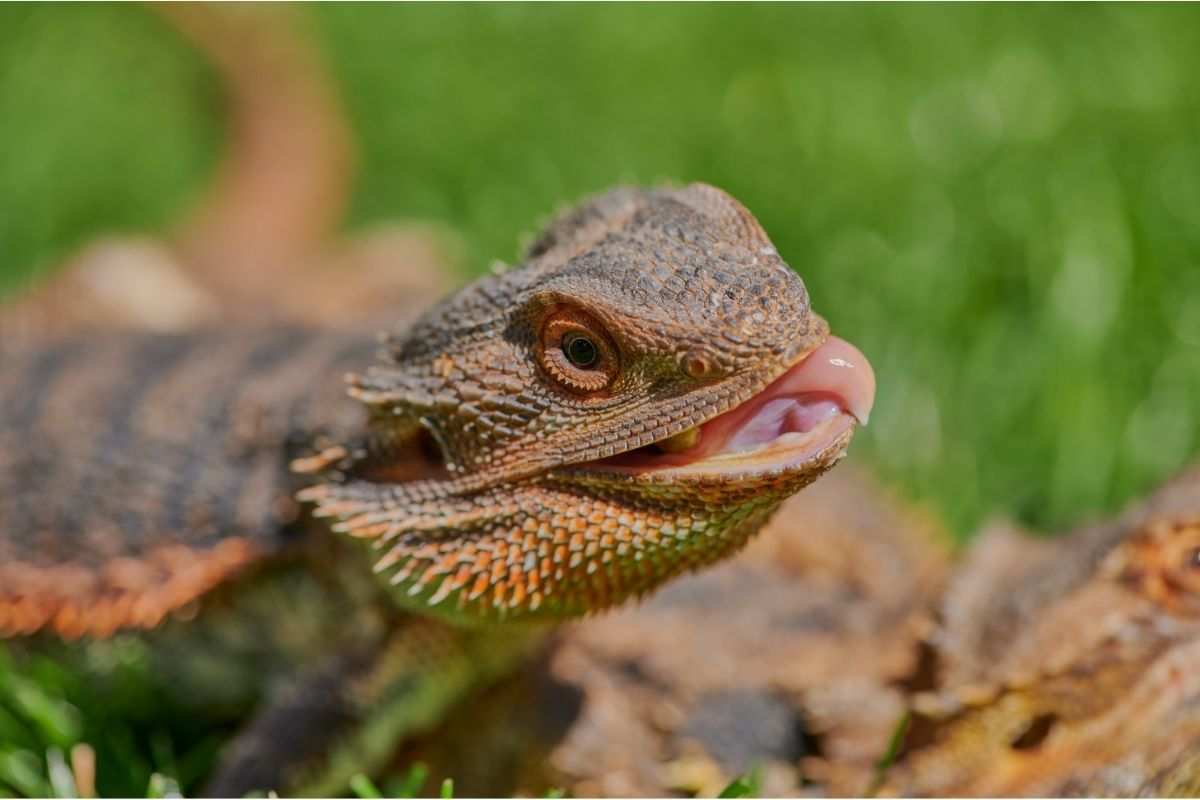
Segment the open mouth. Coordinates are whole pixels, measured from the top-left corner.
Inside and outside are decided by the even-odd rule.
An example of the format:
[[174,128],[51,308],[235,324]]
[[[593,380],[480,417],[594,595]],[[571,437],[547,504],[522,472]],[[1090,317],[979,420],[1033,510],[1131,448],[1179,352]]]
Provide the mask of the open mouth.
[[[715,478],[722,481],[743,476],[794,473],[826,468],[843,455],[856,425],[866,423],[874,402],[875,374],[865,356],[849,342],[830,335],[822,343],[758,393],[733,408],[666,439],[606,458],[575,464],[572,469],[595,473],[619,474],[673,483],[692,478]],[[439,447],[425,428],[417,428],[390,446],[389,452],[404,452],[405,458],[382,458],[356,466],[355,476],[375,483],[398,484],[452,480]],[[313,473],[349,455],[344,447],[333,447],[315,456],[292,462],[296,472]]]
[[837,337],[832,336],[756,395],[728,411],[666,440],[596,462],[604,470],[638,474],[687,475],[721,475],[802,469],[811,464],[823,464],[841,455],[856,424],[866,424],[874,400],[875,378],[869,362],[856,347]]

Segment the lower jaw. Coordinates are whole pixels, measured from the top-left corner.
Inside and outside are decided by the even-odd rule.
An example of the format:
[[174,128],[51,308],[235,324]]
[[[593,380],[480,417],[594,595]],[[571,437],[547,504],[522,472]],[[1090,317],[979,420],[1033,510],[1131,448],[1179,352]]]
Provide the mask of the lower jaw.
[[856,426],[856,420],[850,414],[841,412],[824,420],[805,433],[787,433],[764,445],[743,451],[718,453],[705,458],[684,463],[669,455],[633,452],[574,466],[572,472],[594,475],[603,475],[656,483],[728,483],[821,474],[843,457]]

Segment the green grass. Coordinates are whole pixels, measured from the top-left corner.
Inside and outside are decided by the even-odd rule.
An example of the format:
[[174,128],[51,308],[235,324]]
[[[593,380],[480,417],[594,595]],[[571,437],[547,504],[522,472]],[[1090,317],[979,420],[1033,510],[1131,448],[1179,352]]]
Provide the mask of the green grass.
[[865,796],[871,798],[876,797],[886,781],[888,773],[898,758],[904,741],[904,737],[910,725],[910,712],[905,711],[898,720],[889,739],[888,746],[875,765],[875,771]]
[[717,797],[722,799],[731,798],[748,798],[761,796],[763,777],[763,770],[760,766],[750,770],[747,774],[739,776],[734,779],[718,793]]
[[55,778],[63,773],[64,754],[83,740],[83,721],[81,712],[66,699],[68,688],[74,682],[55,671],[53,663],[35,661],[16,668],[6,650],[0,647],[0,796],[11,794],[34,796],[61,797],[75,787]]
[[77,5],[54,12],[26,5],[6,5],[0,12],[0,200],[0,289],[14,290],[39,277],[78,244],[99,233],[115,230],[160,230],[176,217],[200,188],[220,149],[221,115],[220,87],[202,59],[156,16],[140,9],[97,4]]
[[182,711],[152,686],[142,648],[136,640],[117,638],[106,648],[94,650],[86,656],[86,665],[94,680],[85,680],[65,663],[64,653],[52,654],[15,652],[0,641],[0,795],[60,797],[75,796],[74,776],[68,767],[76,747],[90,748],[96,764],[95,788],[101,796],[166,797],[177,795],[181,786],[196,789],[212,765],[218,748],[231,731],[218,725],[198,726],[193,714]]
[[[354,797],[364,800],[376,800],[380,798],[412,798],[431,795],[421,794],[429,773],[427,765],[421,762],[416,762],[407,771],[391,777],[383,790],[365,774],[359,773],[351,777],[349,788]],[[444,800],[452,800],[454,796],[454,779],[444,778],[438,788],[438,796]],[[565,795],[558,793],[550,796],[561,797]]]

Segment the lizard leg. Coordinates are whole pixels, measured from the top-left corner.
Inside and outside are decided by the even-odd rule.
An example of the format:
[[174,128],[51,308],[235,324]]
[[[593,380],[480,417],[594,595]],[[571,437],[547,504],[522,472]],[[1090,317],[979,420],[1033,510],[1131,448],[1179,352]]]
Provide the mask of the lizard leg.
[[458,629],[434,620],[414,617],[403,620],[378,646],[333,655],[268,700],[266,704],[228,746],[203,792],[210,796],[241,796],[253,791],[275,790],[289,795],[334,796],[344,794],[350,778],[357,773],[372,774],[383,768],[402,741],[437,724],[452,707],[512,671],[535,647],[542,634],[535,629],[504,633]]

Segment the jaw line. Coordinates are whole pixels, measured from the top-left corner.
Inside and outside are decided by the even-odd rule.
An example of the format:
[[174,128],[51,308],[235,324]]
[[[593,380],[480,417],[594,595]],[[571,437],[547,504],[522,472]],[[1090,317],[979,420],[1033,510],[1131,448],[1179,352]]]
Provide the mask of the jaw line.
[[748,450],[722,453],[685,463],[656,462],[654,455],[639,461],[619,456],[575,465],[569,469],[577,474],[633,479],[649,482],[673,483],[718,481],[727,482],[743,479],[809,472],[826,469],[843,457],[857,424],[853,415],[843,411],[817,424],[815,428],[803,434],[789,433],[769,443]]

